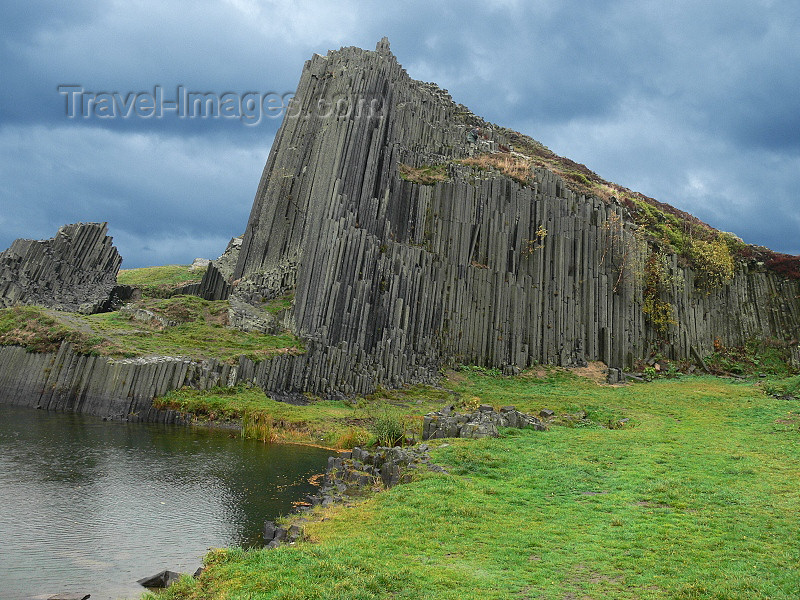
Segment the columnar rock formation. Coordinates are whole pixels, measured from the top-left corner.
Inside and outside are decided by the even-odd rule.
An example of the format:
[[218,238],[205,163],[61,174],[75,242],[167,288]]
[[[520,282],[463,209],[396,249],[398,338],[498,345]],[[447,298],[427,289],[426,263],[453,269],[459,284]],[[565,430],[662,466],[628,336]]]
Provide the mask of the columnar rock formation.
[[235,270],[243,240],[241,236],[231,238],[224,252],[220,257],[213,261],[213,263],[226,280],[231,280]]
[[185,421],[185,416],[172,410],[158,410],[153,407],[153,398],[184,386],[202,390],[218,386],[233,386],[242,381],[252,381],[255,364],[243,356],[237,365],[224,364],[215,360],[193,361],[178,357],[163,356],[146,358],[118,359],[78,354],[72,348],[71,344],[64,342],[56,353],[31,353],[21,347],[11,346],[0,347],[0,402],[57,411],[85,413],[119,420],[179,423]]
[[14,241],[10,247],[0,254],[0,308],[19,304],[34,304],[74,312],[90,313],[99,311],[107,304],[116,284],[116,278],[122,259],[108,236],[106,223],[78,223],[61,227],[54,238],[40,241],[21,239]]
[[[676,324],[665,334],[654,330],[643,312],[643,287],[630,265],[638,238],[623,206],[576,194],[556,174],[536,167],[528,184],[494,172],[476,170],[457,161],[468,156],[509,146],[505,130],[484,122],[436,86],[412,80],[397,62],[384,38],[374,52],[351,47],[312,58],[306,64],[292,104],[277,135],[259,185],[234,276],[233,300],[256,309],[265,301],[293,290],[295,301],[287,322],[299,336],[311,341],[308,354],[263,365],[260,383],[268,390],[347,394],[370,391],[376,385],[429,380],[442,364],[456,361],[491,366],[525,366],[539,362],[571,366],[595,358],[622,367],[641,357],[659,340],[663,351],[677,358],[710,352],[715,338],[732,346],[751,338],[797,336],[800,323],[800,288],[797,283],[740,264],[734,281],[711,292],[695,290],[695,274],[668,256],[669,268],[683,284],[665,292],[674,303]],[[400,167],[411,169],[440,164],[446,179],[426,186],[401,176]],[[485,140],[470,140],[470,129],[480,124]]]
[[242,237],[233,237],[224,252],[217,260],[207,262],[206,270],[200,283],[192,283],[184,285],[175,290],[175,294],[182,294],[195,295],[208,300],[223,300],[228,299],[230,292],[230,285],[242,242]]

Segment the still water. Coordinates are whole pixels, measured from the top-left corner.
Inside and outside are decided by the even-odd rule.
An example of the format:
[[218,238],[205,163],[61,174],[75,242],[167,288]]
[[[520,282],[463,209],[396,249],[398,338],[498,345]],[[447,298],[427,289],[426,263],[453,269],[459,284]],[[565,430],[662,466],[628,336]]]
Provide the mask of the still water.
[[62,592],[91,593],[92,600],[139,597],[144,590],[135,581],[165,569],[193,573],[208,548],[236,545],[249,546],[258,544],[263,521],[290,512],[293,502],[314,489],[307,479],[324,470],[328,451],[300,446],[264,445],[225,431],[103,421],[95,417],[54,413],[0,405],[0,599],[44,598]]

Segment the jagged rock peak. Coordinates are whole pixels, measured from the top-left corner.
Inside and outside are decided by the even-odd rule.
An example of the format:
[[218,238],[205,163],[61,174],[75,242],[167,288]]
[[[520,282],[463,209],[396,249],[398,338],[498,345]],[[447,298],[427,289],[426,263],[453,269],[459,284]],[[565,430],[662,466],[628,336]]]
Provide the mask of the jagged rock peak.
[[377,43],[375,51],[381,53],[391,53],[390,46],[389,38],[385,36]]
[[437,86],[412,80],[388,49],[388,40],[380,41],[375,52],[349,47],[307,60],[291,108],[284,117],[259,184],[234,274],[233,309],[242,321],[260,328],[254,314],[272,298],[283,297],[292,304],[283,322],[306,342],[307,354],[266,362],[258,376],[262,389],[281,394],[310,392],[329,396],[370,393],[376,385],[394,385],[433,380],[440,366],[459,362],[512,370],[536,364],[584,365],[587,360],[601,360],[613,367],[628,366],[655,348],[671,357],[684,359],[696,352],[711,353],[715,339],[730,347],[750,339],[800,336],[800,287],[762,272],[739,270],[733,281],[710,291],[697,288],[697,274],[669,254],[662,262],[670,276],[660,292],[669,307],[668,318],[656,323],[641,276],[648,249],[627,220],[623,206],[574,191],[563,178],[544,168],[519,134],[480,119]]
[[107,223],[78,223],[62,226],[53,238],[42,240],[16,239],[7,250],[0,253],[0,308],[20,304],[29,305],[34,304],[67,311],[91,313],[99,311],[107,302],[116,285],[116,278],[122,259],[107,233]]

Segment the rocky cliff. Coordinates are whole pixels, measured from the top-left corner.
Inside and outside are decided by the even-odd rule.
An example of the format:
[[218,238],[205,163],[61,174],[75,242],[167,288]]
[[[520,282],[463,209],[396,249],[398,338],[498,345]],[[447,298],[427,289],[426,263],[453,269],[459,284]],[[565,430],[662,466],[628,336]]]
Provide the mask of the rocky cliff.
[[108,236],[106,223],[78,223],[61,227],[54,238],[39,241],[24,239],[15,240],[11,246],[0,254],[0,308],[20,304],[34,304],[71,312],[93,313],[104,309],[109,302],[117,282],[116,278],[122,259]]
[[[270,392],[367,393],[377,385],[430,380],[441,365],[456,362],[511,368],[540,363],[575,365],[594,358],[623,367],[655,348],[676,359],[711,352],[715,340],[735,346],[752,337],[796,341],[800,331],[800,285],[752,264],[736,262],[735,275],[716,286],[704,285],[706,277],[641,233],[620,201],[593,197],[514,149],[518,137],[477,117],[436,86],[412,80],[400,66],[384,38],[373,52],[351,47],[312,58],[305,65],[294,100],[277,135],[258,188],[235,272],[232,300],[244,322],[259,326],[249,315],[270,299],[294,293],[294,305],[284,321],[300,336],[310,341],[308,354],[264,365],[260,382]],[[660,271],[656,286],[646,278],[648,258],[657,253]],[[526,173],[501,168],[506,155],[516,169],[521,161]]]
[[188,422],[192,418],[172,410],[160,410],[153,407],[153,399],[170,391],[184,387],[203,390],[218,386],[233,386],[240,382],[252,381],[259,365],[242,356],[234,366],[215,360],[195,361],[180,357],[161,356],[141,358],[119,359],[77,353],[69,342],[63,342],[57,352],[33,353],[17,346],[0,347],[0,402],[55,411],[84,413],[117,420],[176,423]]

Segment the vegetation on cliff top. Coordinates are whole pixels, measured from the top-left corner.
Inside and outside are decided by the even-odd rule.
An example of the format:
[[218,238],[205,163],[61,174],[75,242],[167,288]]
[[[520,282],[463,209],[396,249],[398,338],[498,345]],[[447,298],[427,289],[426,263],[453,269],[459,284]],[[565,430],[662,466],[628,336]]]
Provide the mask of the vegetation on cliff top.
[[[225,361],[235,361],[242,354],[256,361],[281,353],[302,353],[304,349],[302,342],[292,334],[268,335],[241,332],[227,327],[228,301],[209,301],[193,296],[176,296],[168,299],[147,298],[132,304],[132,307],[148,311],[157,318],[136,320],[126,313],[114,312],[86,316],[31,306],[14,307],[0,310],[0,345],[19,345],[36,352],[51,352],[57,350],[63,341],[71,342],[78,353],[116,357],[133,357],[157,355],[184,356],[197,359],[214,358]],[[176,323],[167,327],[158,318]]]
[[611,202],[613,197],[627,208],[633,220],[647,235],[651,242],[655,242],[664,250],[677,254],[685,265],[702,271],[704,264],[697,261],[695,242],[723,244],[727,250],[728,257],[715,256],[721,260],[714,263],[715,271],[725,267],[731,258],[752,263],[790,279],[800,279],[800,257],[775,252],[764,247],[747,244],[733,234],[717,230],[689,213],[645,195],[604,179],[585,165],[558,155],[538,141],[517,131],[491,124],[476,116],[465,108],[458,116],[470,126],[495,128],[509,140],[511,148],[500,147],[501,152],[491,155],[482,155],[458,162],[482,168],[493,167],[523,184],[532,178],[531,167],[539,167],[547,169],[561,177],[573,192]]
[[[787,278],[800,279],[800,256],[792,256],[774,252],[766,248],[747,244],[733,234],[717,230],[690,214],[640,193],[603,179],[584,165],[558,155],[538,142],[517,132],[505,129],[504,133],[509,136],[515,150],[529,157],[535,165],[549,169],[563,178],[569,188],[579,194],[597,197],[607,202],[615,198],[628,209],[635,223],[646,231],[651,240],[677,255],[689,266],[702,273],[709,265],[709,258],[715,275],[725,269],[724,279],[731,279],[733,272],[732,265],[728,267],[733,258],[763,263],[764,268],[771,270]],[[707,244],[715,244],[714,254],[710,257]]]
[[[461,398],[474,397],[495,406],[511,404],[531,413],[546,407],[561,415],[570,427],[552,427],[548,432],[505,430],[499,439],[435,441],[433,461],[447,467],[450,474],[419,473],[413,481],[349,505],[318,509],[304,525],[307,541],[273,550],[218,549],[206,556],[208,569],[198,579],[187,577],[157,597],[167,600],[301,598],[392,598],[423,599],[504,598],[737,599],[795,599],[800,585],[800,548],[796,542],[796,516],[800,510],[800,492],[793,483],[800,475],[800,404],[766,396],[751,385],[707,377],[692,377],[634,386],[603,386],[556,369],[529,371],[515,377],[501,377],[476,369],[451,375],[445,386]],[[631,419],[621,428],[603,427],[604,420]]]
[[150,267],[120,270],[117,277],[119,285],[129,285],[139,287],[144,297],[169,297],[176,288],[186,284],[200,282],[206,270],[205,266],[191,271],[187,265],[165,265],[167,266]]
[[[51,352],[57,350],[63,341],[71,342],[79,352],[88,353],[94,352],[99,353],[101,344],[106,340],[100,336],[93,335],[85,330],[71,325],[60,320],[53,315],[58,313],[41,307],[31,306],[17,306],[0,310],[0,345],[15,345],[24,347],[32,352]],[[63,313],[71,319],[80,319],[70,313]]]
[[417,168],[404,164],[398,164],[398,171],[401,178],[405,180],[423,185],[432,185],[438,182],[449,180],[446,164],[430,165]]

